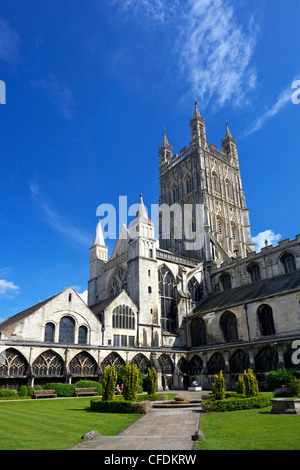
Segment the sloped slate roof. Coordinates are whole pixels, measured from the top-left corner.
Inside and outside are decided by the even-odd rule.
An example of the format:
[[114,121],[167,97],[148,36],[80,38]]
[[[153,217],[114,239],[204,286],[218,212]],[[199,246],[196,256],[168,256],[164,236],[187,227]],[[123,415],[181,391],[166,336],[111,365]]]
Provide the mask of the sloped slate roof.
[[59,295],[60,294],[57,294],[33,306],[14,315],[10,317],[3,321],[0,325],[1,328],[9,326],[17,322],[18,322],[32,314],[45,305],[53,299]]
[[290,273],[259,281],[255,283],[235,288],[209,296],[197,305],[194,309],[193,313],[202,313],[230,307],[236,305],[266,297],[272,296],[283,292],[296,290],[300,288],[300,270]]

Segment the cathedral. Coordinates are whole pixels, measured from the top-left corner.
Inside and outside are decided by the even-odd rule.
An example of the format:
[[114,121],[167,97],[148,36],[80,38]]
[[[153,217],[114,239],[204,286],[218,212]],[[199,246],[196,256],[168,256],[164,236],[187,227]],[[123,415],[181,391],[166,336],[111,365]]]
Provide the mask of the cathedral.
[[191,141],[175,155],[165,132],[158,154],[159,176],[159,218],[158,222],[159,244],[155,237],[155,226],[149,217],[141,194],[136,215],[127,228],[124,224],[109,258],[100,220],[89,254],[88,304],[70,287],[60,293],[9,318],[0,324],[0,387],[17,388],[22,384],[35,386],[53,382],[73,383],[82,378],[100,381],[105,366],[115,364],[116,370],[127,363],[135,363],[144,375],[149,367],[158,370],[158,390],[187,389],[195,380],[203,390],[211,389],[216,374],[223,371],[227,389],[235,389],[238,377],[247,368],[253,368],[262,390],[267,372],[281,368],[300,370],[300,366],[294,359],[295,344],[300,341],[300,234],[293,240],[281,240],[277,246],[267,245],[257,253],[251,238],[250,220],[242,185],[236,139],[232,137],[227,122],[221,148],[207,142],[205,119],[200,115],[196,101],[193,116],[190,120]]

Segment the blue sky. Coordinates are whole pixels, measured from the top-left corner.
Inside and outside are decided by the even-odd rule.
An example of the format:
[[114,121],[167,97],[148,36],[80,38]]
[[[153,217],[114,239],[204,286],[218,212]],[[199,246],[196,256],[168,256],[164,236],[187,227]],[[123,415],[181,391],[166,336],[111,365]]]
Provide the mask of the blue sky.
[[[299,32],[300,3],[295,0],[278,1],[184,0],[52,0],[48,2],[33,0],[8,2],[0,0],[0,79],[6,84],[6,104],[0,106],[1,165],[0,180],[0,319],[4,319],[61,291],[71,284],[80,294],[86,290],[89,271],[89,247],[92,243],[98,219],[95,212],[102,203],[112,204],[117,208],[120,195],[127,196],[128,206],[137,203],[142,191],[147,208],[158,202],[158,148],[162,141],[164,128],[175,153],[190,142],[190,123],[196,98],[201,115],[206,118],[207,141],[221,147],[227,119],[232,134],[237,140],[243,185],[249,210],[253,237],[266,238],[266,230],[271,243],[286,238],[293,239],[299,232],[299,129],[300,105],[292,101],[293,83],[300,79]],[[107,242],[111,250],[114,240]]]

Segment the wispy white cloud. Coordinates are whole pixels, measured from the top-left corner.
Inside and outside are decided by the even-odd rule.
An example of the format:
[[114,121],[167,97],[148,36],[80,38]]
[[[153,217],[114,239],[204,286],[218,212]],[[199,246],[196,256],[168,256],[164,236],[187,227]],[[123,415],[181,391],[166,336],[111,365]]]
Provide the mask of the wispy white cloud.
[[275,234],[273,230],[269,229],[259,233],[254,237],[252,237],[252,240],[255,244],[256,251],[259,252],[266,244],[266,240],[268,245],[276,245],[280,240],[282,236],[281,234]]
[[20,288],[12,282],[5,279],[0,279],[0,296],[10,296],[19,292],[20,290]]
[[247,26],[243,28],[237,20],[232,2],[228,0],[189,0],[189,12],[181,26],[179,54],[182,76],[185,76],[191,87],[191,91],[201,104],[202,108],[212,103],[215,107],[222,107],[228,103],[234,106],[239,106],[246,103],[248,94],[256,85],[256,72],[251,62],[256,43],[256,37],[257,31],[251,18]]
[[277,115],[288,103],[291,103],[292,90],[291,85],[285,89],[281,92],[277,98],[275,103],[271,106],[252,122],[241,137],[247,136],[257,131],[263,127],[267,121],[268,121],[273,117]]
[[10,24],[7,20],[0,16],[0,59],[14,65],[18,64],[21,60],[20,49],[20,39],[18,34]]
[[74,226],[64,217],[59,214],[56,210],[52,208],[50,203],[45,197],[36,183],[30,183],[29,186],[31,194],[34,199],[42,212],[45,221],[58,233],[66,237],[74,243],[85,247],[90,245],[91,241],[90,237],[81,230]]
[[180,4],[179,0],[112,0],[106,0],[112,6],[120,8],[124,12],[131,15],[139,15],[143,22],[146,20],[150,20],[148,27],[151,22],[155,22],[164,23],[172,18],[177,11],[177,9]]
[[145,26],[162,25],[173,33],[173,48],[169,51],[171,60],[176,64],[179,78],[187,84],[186,88],[190,98],[197,98],[202,110],[209,105],[219,108],[229,103],[233,106],[239,106],[246,103],[249,92],[254,89],[256,82],[256,72],[254,67],[251,63],[254,50],[256,45],[257,27],[251,15],[247,24],[243,26],[238,21],[233,2],[229,0],[186,0],[183,7],[181,0],[106,0],[111,4],[141,20]]
[[72,92],[70,88],[61,83],[57,78],[52,76],[51,78],[45,79],[33,80],[29,83],[34,86],[38,88],[43,95],[47,96],[52,103],[55,109],[66,119],[72,119],[74,115],[76,103]]

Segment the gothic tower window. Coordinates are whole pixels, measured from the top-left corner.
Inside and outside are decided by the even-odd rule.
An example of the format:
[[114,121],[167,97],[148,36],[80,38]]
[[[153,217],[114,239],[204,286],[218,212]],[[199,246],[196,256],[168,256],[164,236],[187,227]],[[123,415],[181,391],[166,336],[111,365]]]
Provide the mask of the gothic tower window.
[[75,321],[72,317],[68,316],[64,316],[60,321],[59,334],[59,342],[62,343],[74,343],[75,322]]
[[232,197],[231,184],[228,178],[225,180],[226,194],[228,198],[231,198]]
[[233,240],[236,240],[237,236],[236,226],[232,221],[231,224],[231,235]]
[[175,310],[176,306],[175,301],[175,282],[173,277],[169,270],[163,267],[158,271],[159,290],[161,295],[161,322],[163,330],[169,332],[175,332]]
[[220,235],[222,235],[223,231],[223,221],[221,217],[219,216],[217,216],[217,233]]
[[223,314],[220,320],[220,324],[223,335],[223,337],[225,342],[233,342],[238,341],[238,336],[237,321],[236,317],[233,313],[228,311]]
[[281,261],[283,264],[285,273],[287,273],[292,272],[296,270],[296,266],[295,259],[294,255],[291,253],[286,253],[281,257]]
[[220,192],[220,189],[218,176],[216,172],[214,170],[212,173],[212,186],[214,191],[219,192]]
[[188,175],[185,180],[186,190],[186,194],[189,194],[192,190],[192,181],[190,175]]
[[260,306],[257,311],[260,329],[261,335],[263,336],[274,335],[275,333],[275,328],[274,324],[272,308],[268,305],[266,304]]
[[177,199],[177,196],[176,185],[174,184],[171,189],[172,201],[172,203],[175,203]]
[[256,282],[261,280],[260,268],[258,264],[251,264],[247,269],[247,271],[249,272],[251,279],[251,283]]
[[110,297],[114,297],[120,294],[122,290],[128,291],[127,290],[127,274],[125,269],[121,268],[120,268],[114,276],[111,282],[110,295]]

